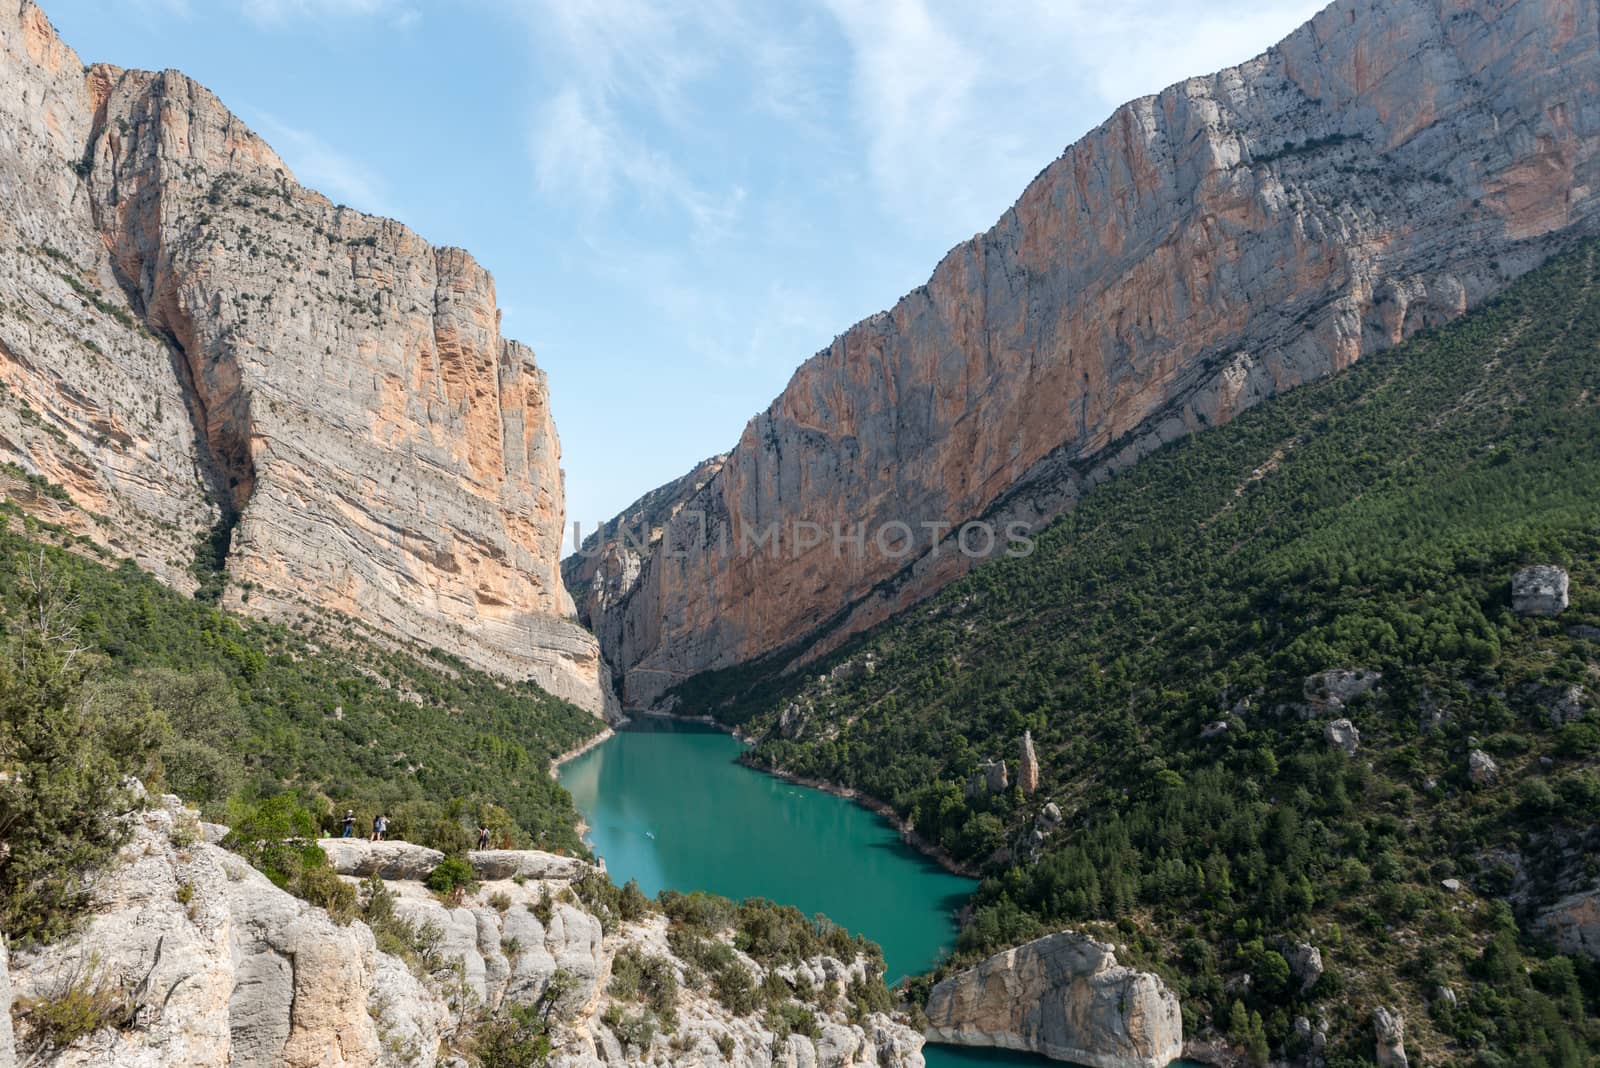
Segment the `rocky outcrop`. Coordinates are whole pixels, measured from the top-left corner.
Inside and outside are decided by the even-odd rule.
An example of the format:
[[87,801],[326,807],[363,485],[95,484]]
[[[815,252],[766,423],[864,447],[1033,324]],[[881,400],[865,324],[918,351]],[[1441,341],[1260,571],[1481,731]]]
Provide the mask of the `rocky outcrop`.
[[1303,684],[1303,691],[1308,703],[1314,708],[1329,712],[1336,712],[1344,708],[1348,702],[1375,689],[1382,678],[1381,672],[1371,670],[1351,668],[1339,668],[1318,673],[1307,677]]
[[30,0],[0,0],[0,459],[11,465],[6,492],[189,590],[197,541],[225,563],[232,606],[279,617],[311,610],[344,614],[391,636],[446,650],[496,674],[529,680],[598,712],[608,703],[597,643],[578,626],[558,569],[565,509],[559,451],[544,374],[526,347],[501,337],[493,280],[464,250],[434,247],[395,221],[363,215],[300,186],[276,154],[205,89],[177,72],[152,73],[81,64]]
[[1473,749],[1468,755],[1467,768],[1469,780],[1475,785],[1482,786],[1491,785],[1497,780],[1499,773],[1498,765],[1489,754],[1480,749]]
[[1071,932],[1061,932],[1000,953],[935,985],[926,1006],[929,1037],[941,1042],[1028,1051],[1097,1068],[1162,1068],[1180,1055],[1183,1044],[1181,1014],[1177,997],[1156,976],[1118,965],[1111,947]]
[[1021,743],[1020,749],[1018,783],[1023,793],[1028,796],[1039,789],[1041,775],[1040,766],[1031,735],[1031,730],[1025,730]]
[[1004,760],[988,760],[981,763],[972,773],[964,788],[964,795],[969,798],[980,797],[1004,792],[1009,787],[1009,778],[1007,766]]
[[1600,961],[1600,890],[1590,890],[1566,897],[1542,911],[1535,921],[1535,926],[1551,940],[1561,953],[1581,953]]
[[[572,881],[595,871],[583,862],[532,851],[488,851],[471,855],[483,884],[458,899],[440,900],[419,881],[440,854],[409,844],[334,838],[320,842],[351,885],[384,872],[388,909],[409,935],[390,927],[381,943],[408,958],[385,953],[371,928],[359,920],[345,923],[279,889],[241,858],[201,839],[196,815],[171,796],[128,818],[132,834],[114,866],[96,876],[91,916],[80,934],[62,943],[0,956],[0,1008],[16,996],[17,1036],[0,1029],[0,1066],[9,1066],[20,1049],[30,1064],[105,1068],[416,1068],[459,1063],[477,1027],[508,1005],[550,1001],[554,1066],[634,1068],[663,1063],[704,1068],[772,1068],[776,1066],[922,1068],[921,1038],[900,1019],[875,1012],[852,1024],[842,1003],[817,1013],[818,1037],[791,1036],[780,1042],[759,1014],[735,1016],[690,979],[691,967],[671,953],[664,917],[656,913],[608,932],[572,892]],[[644,1041],[613,1031],[611,1006],[623,1007],[608,989],[615,957],[625,950],[662,958],[679,980],[675,1032]],[[102,1028],[59,1049],[44,1044],[32,1023],[32,1005],[73,991],[103,990],[111,1009]],[[778,978],[800,991],[869,977],[866,962],[820,957],[781,969]],[[729,945],[729,951],[762,983],[766,970]]]
[[1512,579],[1512,609],[1521,615],[1554,616],[1565,610],[1569,603],[1569,575],[1564,569],[1551,565],[1536,565],[1517,570]]
[[[1330,374],[1423,328],[1453,319],[1537,264],[1574,234],[1595,231],[1600,141],[1600,35],[1592,6],[1561,0],[1510,0],[1491,9],[1438,0],[1339,0],[1272,49],[1242,65],[1128,103],[1044,169],[993,228],[950,252],[923,287],[847,331],[798,370],[779,399],[750,422],[719,471],[677,505],[694,520],[672,524],[652,551],[615,576],[598,630],[628,704],[646,705],[685,676],[771,654],[776,664],[806,661],[940,588],[975,565],[956,543],[967,520],[1006,523],[1040,524],[1158,445],[1227,420],[1272,394]],[[965,546],[980,558],[984,537],[969,533]]]
[[1324,965],[1321,951],[1318,947],[1304,942],[1299,942],[1286,947],[1283,954],[1290,968],[1292,976],[1298,981],[1300,994],[1306,994],[1317,984],[1324,972]]
[[1343,751],[1347,755],[1352,755],[1358,750],[1360,739],[1360,732],[1348,718],[1341,718],[1328,722],[1324,728],[1324,737],[1328,744]]
[[1374,1010],[1373,1020],[1376,1044],[1376,1063],[1385,1068],[1407,1068],[1409,1061],[1403,1042],[1404,1018],[1397,1012],[1381,1006]]
[[374,842],[359,838],[326,838],[318,841],[334,871],[339,874],[361,877],[376,875],[386,880],[424,880],[446,857],[440,851],[404,841]]
[[165,1066],[374,1065],[400,1063],[386,1056],[381,1036],[398,1015],[416,1014],[425,1000],[415,979],[386,1008],[371,1000],[380,958],[371,931],[361,925],[338,926],[323,912],[282,892],[242,859],[215,846],[185,840],[195,818],[170,798],[162,806],[141,814],[116,867],[99,877],[92,916],[80,936],[61,944],[14,953],[9,972],[15,998],[23,1007],[17,1039],[21,1049],[34,1047],[25,1002],[58,998],[75,986],[115,989],[128,999],[122,1027],[107,1027],[43,1059],[41,1063],[101,1068]]

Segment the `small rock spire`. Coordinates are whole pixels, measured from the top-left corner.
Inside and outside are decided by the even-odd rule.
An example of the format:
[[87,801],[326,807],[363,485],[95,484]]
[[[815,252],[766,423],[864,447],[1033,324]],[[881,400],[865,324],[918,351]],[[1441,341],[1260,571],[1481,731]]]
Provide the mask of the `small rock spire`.
[[1031,794],[1038,789],[1040,778],[1040,770],[1030,731],[1025,731],[1022,741],[1018,775],[1018,783],[1024,794]]

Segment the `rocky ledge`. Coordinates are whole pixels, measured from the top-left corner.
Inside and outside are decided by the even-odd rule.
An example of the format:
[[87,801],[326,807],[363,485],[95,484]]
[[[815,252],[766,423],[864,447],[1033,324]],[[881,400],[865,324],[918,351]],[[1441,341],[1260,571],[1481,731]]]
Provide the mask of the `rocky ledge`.
[[990,957],[976,966],[947,978],[933,988],[926,1008],[929,1039],[960,1045],[994,1047],[1033,1052],[1095,1068],[1163,1068],[1182,1054],[1182,1020],[1178,998],[1154,975],[1118,965],[1112,947],[1075,932],[1059,932]]
[[[214,835],[176,797],[128,817],[133,832],[117,863],[97,878],[92,915],[75,938],[45,947],[0,949],[0,1021],[18,1020],[16,1035],[0,1029],[0,1068],[17,1064],[119,1068],[410,1067],[461,1064],[460,1051],[472,1048],[474,1023],[513,1005],[550,1004],[554,1068],[598,1068],[661,1064],[694,1068],[921,1068],[923,1039],[896,1017],[871,1012],[853,1024],[840,1011],[816,1011],[814,1035],[772,1033],[758,1014],[739,1016],[727,1011],[668,944],[666,917],[653,912],[608,931],[572,887],[595,868],[580,861],[539,852],[485,851],[468,856],[482,882],[456,899],[440,899],[420,882],[442,855],[407,843],[330,839],[321,842],[341,878],[354,884],[373,873],[384,877],[392,920],[377,933],[360,919],[340,924],[324,910],[285,893],[238,856],[206,840]],[[620,953],[660,959],[676,978],[676,1029],[671,1036],[627,1027],[628,1006],[611,993],[613,963]],[[56,1048],[40,1042],[33,1018],[34,1007],[92,991],[116,1006],[104,1025]],[[778,978],[796,988],[819,976],[847,981],[866,965],[822,956],[779,970]],[[729,945],[760,987],[768,970]]]

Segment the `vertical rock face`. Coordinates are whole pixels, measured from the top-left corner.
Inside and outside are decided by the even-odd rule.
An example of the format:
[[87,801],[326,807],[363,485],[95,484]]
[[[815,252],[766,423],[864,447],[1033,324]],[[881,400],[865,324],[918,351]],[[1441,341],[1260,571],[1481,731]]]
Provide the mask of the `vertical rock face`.
[[1022,739],[1018,781],[1024,794],[1032,794],[1038,789],[1040,781],[1040,768],[1030,731],[1025,731]]
[[[582,542],[578,550],[561,563],[562,580],[576,602],[579,621],[600,636],[603,648],[619,645],[621,616],[615,609],[619,601],[631,591],[645,559],[688,500],[704,487],[728,459],[725,454],[708,458],[682,478],[651,491],[614,518],[598,525]],[[574,517],[575,528],[581,533],[585,517]]]
[[926,1006],[929,1038],[950,1043],[1028,1051],[1097,1068],[1163,1068],[1182,1053],[1182,1019],[1178,998],[1154,975],[1119,966],[1110,947],[1073,932],[1060,932],[996,955],[935,985]]
[[[971,567],[950,529],[971,519],[1039,523],[1058,514],[1091,486],[1165,442],[1227,420],[1269,395],[1336,371],[1423,328],[1448,321],[1538,263],[1574,233],[1594,231],[1600,174],[1600,56],[1595,5],[1574,0],[1339,0],[1260,58],[1126,104],[1044,170],[993,228],[950,252],[925,286],[849,330],[800,368],[773,406],[753,419],[720,471],[679,505],[706,516],[713,536],[672,529],[631,579],[623,573],[597,627],[630,704],[647,704],[681,678],[779,650],[796,659],[815,655],[936,590]],[[797,524],[869,530],[865,551],[793,536]],[[881,552],[870,535],[890,523],[908,524],[915,546],[907,556],[894,536]],[[775,524],[783,540],[777,550],[744,551]]]
[[30,0],[0,0],[0,134],[0,258],[0,373],[0,458],[62,486],[81,509],[107,519],[88,532],[185,586],[196,540],[214,527],[232,539],[226,562],[234,605],[281,616],[308,608],[341,612],[503,675],[523,677],[598,711],[606,704],[596,643],[570,620],[575,610],[558,574],[564,503],[559,447],[543,373],[526,347],[501,337],[493,280],[464,250],[433,247],[399,223],[357,213],[299,185],[277,155],[206,90],[182,75],[81,66]]
[[1594,959],[1600,959],[1600,888],[1571,895],[1546,908],[1538,917],[1535,924],[1556,946],[1560,952],[1572,954],[1582,953]]

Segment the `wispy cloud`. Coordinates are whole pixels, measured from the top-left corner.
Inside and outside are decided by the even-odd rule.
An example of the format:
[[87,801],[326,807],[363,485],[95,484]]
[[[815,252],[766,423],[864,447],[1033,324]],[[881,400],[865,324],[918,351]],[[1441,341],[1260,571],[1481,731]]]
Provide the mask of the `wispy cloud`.
[[727,132],[717,128],[730,114],[746,107],[793,122],[815,113],[814,81],[801,73],[816,60],[804,43],[805,19],[787,15],[781,31],[766,8],[741,6],[729,0],[594,0],[581,4],[544,0],[531,8],[513,5],[527,26],[532,47],[548,73],[532,104],[527,145],[539,192],[593,212],[609,207],[622,198],[659,212],[676,212],[690,224],[692,241],[720,240],[734,232],[744,210],[745,190],[718,170],[705,143]]
[[865,138],[870,172],[889,208],[910,220],[936,214],[962,220],[971,231],[987,226],[1050,157],[1118,103],[1245,59],[1284,35],[1322,6],[1319,0],[1135,0],[1112,6],[1090,0],[1043,0],[975,6],[949,0],[823,0],[850,46],[853,115]]
[[257,129],[283,158],[303,185],[317,190],[332,199],[371,214],[392,216],[397,214],[385,179],[361,162],[339,151],[312,132],[289,124],[266,112],[255,112],[250,117]]
[[400,28],[408,28],[421,19],[421,10],[408,0],[238,0],[239,7],[245,17],[260,25],[277,25],[304,18],[340,17],[383,18]]
[[554,200],[572,202],[592,215],[608,207],[620,190],[645,207],[679,211],[687,217],[698,240],[709,240],[725,235],[737,217],[744,198],[743,188],[708,189],[694,182],[668,155],[629,133],[613,115],[605,98],[588,95],[577,85],[567,85],[543,104],[532,122],[529,150],[540,192]]

